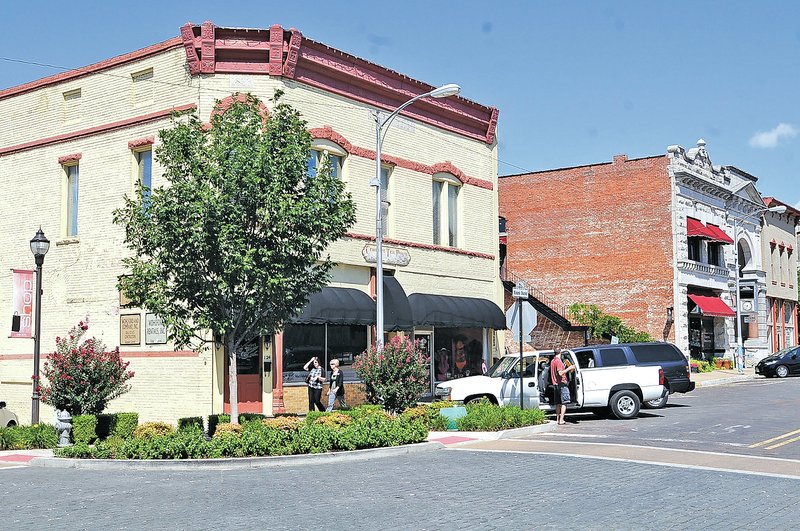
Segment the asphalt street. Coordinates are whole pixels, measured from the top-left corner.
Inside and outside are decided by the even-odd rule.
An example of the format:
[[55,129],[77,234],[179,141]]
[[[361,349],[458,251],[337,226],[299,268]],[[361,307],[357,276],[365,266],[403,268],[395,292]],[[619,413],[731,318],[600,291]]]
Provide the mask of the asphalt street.
[[643,529],[791,529],[800,519],[797,480],[599,460],[518,453],[486,453],[447,449],[372,461],[252,470],[180,472],[111,472],[34,468],[2,470],[0,490],[5,509],[4,526],[8,529],[70,528],[75,529],[477,529],[520,528]]

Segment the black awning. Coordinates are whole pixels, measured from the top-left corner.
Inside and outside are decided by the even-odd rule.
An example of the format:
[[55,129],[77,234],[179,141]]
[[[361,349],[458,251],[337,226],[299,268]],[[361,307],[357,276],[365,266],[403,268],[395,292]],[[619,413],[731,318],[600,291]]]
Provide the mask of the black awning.
[[396,330],[411,330],[414,326],[412,310],[407,296],[404,290],[397,280],[392,276],[383,276],[384,294],[383,292],[384,301],[383,305],[384,311],[384,329],[389,331]]
[[506,329],[506,320],[503,311],[493,302],[485,299],[425,294],[410,294],[408,298],[416,326],[460,327],[469,328],[491,328],[497,330]]
[[371,325],[375,324],[376,314],[376,305],[372,298],[362,291],[351,288],[324,287],[320,292],[314,294],[310,297],[309,302],[300,314],[288,322],[292,324]]

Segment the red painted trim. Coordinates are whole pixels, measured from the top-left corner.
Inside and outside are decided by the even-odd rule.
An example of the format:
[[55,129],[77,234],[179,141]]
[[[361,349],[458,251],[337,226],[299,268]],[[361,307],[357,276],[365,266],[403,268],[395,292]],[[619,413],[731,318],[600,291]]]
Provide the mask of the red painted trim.
[[[437,245],[417,243],[408,241],[384,238],[383,242],[390,244],[422,249],[445,252],[487,259],[495,260],[495,256],[491,254],[478,252],[455,248]],[[368,241],[375,241],[375,236],[349,232],[344,235],[354,239]]]
[[283,50],[284,40],[284,33],[282,28],[279,24],[275,24],[270,27],[269,36],[268,72],[270,76],[275,76],[277,77],[282,75]]
[[[287,77],[311,86],[389,111],[393,110],[411,98],[434,89],[435,87],[315,41],[303,38],[301,33],[293,28],[287,32],[276,24],[268,29],[216,28],[215,73],[256,73]],[[443,129],[490,144],[495,141],[498,110],[460,97],[451,97],[442,100],[426,98],[407,108],[402,114]],[[194,76],[200,72],[198,61],[206,59],[206,49],[198,58],[197,26],[185,25],[181,31],[190,71]],[[269,58],[259,53],[268,39]]]
[[283,76],[294,79],[296,66],[299,59],[302,39],[302,34],[294,28],[290,28],[291,35],[289,43],[287,56],[283,68]]
[[140,60],[174,48],[181,47],[181,39],[176,37],[160,43],[138,50],[80,68],[61,73],[0,91],[0,100],[13,96],[19,95],[54,84],[76,79],[103,71],[134,61]]
[[187,58],[187,62],[191,74],[196,75],[200,73],[201,69],[200,60],[194,42],[194,25],[190,22],[183,25],[180,31],[182,44],[184,48]]
[[[168,350],[166,351],[147,351],[135,352],[121,351],[119,355],[123,358],[182,358],[199,357],[199,353],[192,351],[178,351]],[[26,360],[33,359],[33,353],[29,354],[0,354],[0,361],[21,360]],[[49,354],[43,356],[48,359]]]
[[200,68],[201,73],[215,73],[215,27],[211,21],[205,21],[201,28],[201,52],[202,56]]
[[[234,95],[226,97],[216,103],[211,113],[211,116],[220,115],[224,114],[231,106],[236,101],[244,104],[247,100],[247,94],[241,93],[237,93]],[[259,104],[259,113],[262,118],[262,122],[265,126],[269,115],[269,111],[264,103],[260,101]],[[203,124],[207,125],[206,130],[210,128],[210,124]]]
[[82,157],[82,153],[74,153],[67,155],[58,157],[58,164],[63,165],[79,161]]
[[[429,165],[389,155],[382,153],[381,158],[382,162],[425,174],[432,175],[442,172],[451,174],[463,183],[481,188],[490,190],[494,188],[492,182],[468,176],[449,161],[442,162]],[[376,151],[365,148],[355,146],[342,135],[327,125],[320,128],[315,128],[308,131],[313,138],[329,140],[340,146],[349,154],[369,159],[375,160]]]
[[149,146],[154,144],[154,136],[149,136],[147,137],[139,138],[128,142],[128,147],[131,151],[145,146]]
[[197,104],[192,103],[152,113],[77,131],[2,148],[0,148],[0,156],[11,154],[45,146],[69,141],[126,127],[136,125],[169,117],[174,112],[183,112],[195,109]]
[[120,356],[124,358],[184,358],[199,357],[198,353],[194,351],[175,351],[169,350],[167,351],[147,351],[135,352],[121,351]]

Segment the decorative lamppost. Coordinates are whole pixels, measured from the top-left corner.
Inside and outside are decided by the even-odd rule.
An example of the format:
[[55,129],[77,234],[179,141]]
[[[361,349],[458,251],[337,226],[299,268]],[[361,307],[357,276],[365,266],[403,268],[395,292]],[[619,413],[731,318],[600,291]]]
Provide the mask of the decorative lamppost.
[[389,125],[401,111],[418,100],[428,97],[443,98],[455,95],[461,91],[458,84],[447,84],[412,98],[400,106],[382,120],[380,113],[375,112],[376,132],[376,167],[375,178],[369,183],[376,188],[376,310],[376,345],[379,351],[383,346],[384,327],[383,288],[383,260],[382,253],[383,231],[383,207],[381,179],[382,168],[381,159],[382,143],[385,135],[384,128],[388,130]]
[[34,346],[34,363],[32,405],[31,423],[36,425],[39,421],[39,381],[41,318],[42,272],[42,268],[45,256],[49,250],[50,242],[45,236],[40,226],[32,241],[30,239],[30,249],[34,256],[36,265],[35,327]]
[[744,218],[750,217],[768,212],[779,213],[784,213],[788,207],[782,205],[773,207],[765,208],[755,211],[740,218],[731,214],[734,224],[734,234],[735,278],[736,306],[735,307],[736,319],[736,324],[735,328],[736,334],[736,360],[734,360],[738,368],[739,373],[743,373],[745,364],[744,347],[742,339],[741,304],[739,254],[738,246],[739,244],[739,237],[738,233],[739,221],[744,221]]

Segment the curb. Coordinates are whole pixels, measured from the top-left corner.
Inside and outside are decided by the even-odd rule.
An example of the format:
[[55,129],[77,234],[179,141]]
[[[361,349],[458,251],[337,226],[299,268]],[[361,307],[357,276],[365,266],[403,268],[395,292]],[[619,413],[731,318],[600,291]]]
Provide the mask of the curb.
[[359,461],[444,449],[443,443],[433,442],[425,442],[410,445],[316,454],[240,458],[144,460],[117,460],[79,459],[38,457],[31,460],[27,465],[36,467],[99,470],[154,470],[175,471],[252,469],[276,467]]
[[708,380],[703,382],[696,382],[696,386],[701,388],[706,387],[710,387],[745,381],[752,380],[756,379],[755,375],[739,375],[735,376],[712,380]]
[[433,442],[440,438],[453,437],[462,437],[466,439],[470,439],[474,442],[476,440],[491,440],[508,439],[555,431],[558,424],[554,421],[548,421],[542,424],[493,432],[460,431],[456,430],[443,432],[430,432],[429,437],[433,436]]
[[548,421],[547,423],[543,424],[518,428],[497,432],[497,439],[508,439],[523,436],[532,435],[550,432],[557,430],[557,422],[553,421]]

